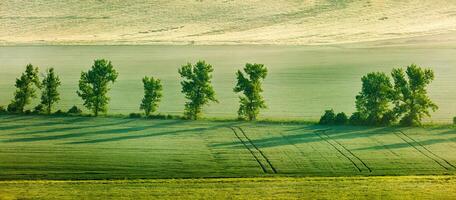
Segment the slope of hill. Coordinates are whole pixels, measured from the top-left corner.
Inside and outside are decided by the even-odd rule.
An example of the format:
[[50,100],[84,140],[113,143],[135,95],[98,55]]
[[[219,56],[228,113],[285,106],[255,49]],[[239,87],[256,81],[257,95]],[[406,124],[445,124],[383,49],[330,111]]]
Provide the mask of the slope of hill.
[[123,1],[115,0],[87,0],[83,1],[67,0],[38,0],[34,1],[2,0],[0,4],[0,44],[150,44],[270,44],[313,45],[347,43],[430,36],[450,34],[456,32],[456,1],[450,0],[325,0],[201,0],[176,1],[160,0],[156,1],[138,0]]

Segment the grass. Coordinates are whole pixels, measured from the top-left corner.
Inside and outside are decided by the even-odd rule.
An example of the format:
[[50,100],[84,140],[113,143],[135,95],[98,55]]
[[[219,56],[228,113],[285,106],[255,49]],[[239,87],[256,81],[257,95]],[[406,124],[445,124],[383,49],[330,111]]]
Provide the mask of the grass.
[[405,128],[398,128],[334,126],[323,126],[304,124],[260,123],[169,120],[144,120],[120,118],[60,117],[5,115],[0,117],[0,179],[3,180],[110,179],[186,178],[235,177],[267,177],[288,176],[292,177],[313,176],[374,176],[397,175],[450,175],[456,172],[455,130],[451,127]]
[[[105,58],[111,60],[119,75],[108,94],[111,98],[109,105],[109,114],[127,114],[139,111],[139,105],[143,96],[143,88],[141,80],[145,75],[157,77],[162,80],[164,91],[158,112],[165,114],[179,115],[183,113],[185,99],[181,92],[177,70],[182,64],[203,59],[215,67],[213,83],[217,99],[221,102],[212,104],[204,108],[204,116],[210,118],[236,118],[239,101],[233,90],[235,83],[235,72],[249,62],[263,63],[270,70],[264,82],[264,96],[268,109],[262,110],[259,119],[311,121],[317,121],[325,110],[332,108],[337,112],[353,113],[355,98],[361,87],[360,78],[369,72],[379,71],[390,73],[392,68],[416,63],[425,67],[431,67],[435,72],[435,80],[430,84],[429,91],[430,97],[440,107],[426,123],[451,123],[456,111],[456,94],[451,92],[456,90],[456,68],[452,67],[456,64],[455,48],[395,48],[359,49],[324,47],[282,46],[17,46],[15,47],[0,47],[0,105],[7,105],[13,97],[15,80],[24,70],[26,64],[31,63],[40,67],[42,72],[49,67],[54,67],[61,79],[62,85],[59,89],[62,98],[56,109],[67,110],[74,105],[83,108],[81,100],[76,94],[80,72],[88,70],[96,58]],[[28,109],[31,109],[39,102],[35,101]]]
[[[199,44],[257,44],[320,45],[403,38],[403,43],[413,43],[419,40],[425,43],[430,39],[435,42],[449,42],[440,34],[445,33],[454,39],[456,17],[455,13],[456,5],[453,0],[439,0],[427,1],[413,0],[409,2],[374,0],[351,1],[347,0],[315,0],[295,1],[291,0],[275,1],[242,1],[238,0],[222,1],[145,1],[138,0],[110,2],[100,1],[68,1],[46,0],[30,1],[4,0],[0,3],[0,28],[0,44]],[[430,37],[418,39],[411,37],[437,35],[438,39]]]
[[162,199],[355,199],[454,199],[456,191],[456,176],[406,176],[404,177],[350,177],[328,178],[252,178],[216,179],[185,179],[181,180],[169,179],[148,180],[88,181],[6,181],[0,182],[0,199],[26,199],[32,197],[36,199],[151,199],[157,198]]

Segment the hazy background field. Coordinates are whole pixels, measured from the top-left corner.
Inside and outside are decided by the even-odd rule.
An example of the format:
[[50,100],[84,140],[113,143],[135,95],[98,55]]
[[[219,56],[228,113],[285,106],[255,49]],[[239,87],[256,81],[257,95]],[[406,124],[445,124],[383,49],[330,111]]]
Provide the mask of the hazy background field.
[[[135,44],[157,43],[176,44],[327,44],[369,41],[426,36],[434,41],[445,42],[447,37],[455,38],[454,33],[456,29],[456,1],[452,0],[303,0],[160,0],[151,1],[143,0],[118,1],[114,0],[101,1],[97,0],[37,0],[33,1],[13,0],[1,0],[0,5],[0,44],[34,43],[55,44],[120,44],[124,43]],[[446,36],[431,37],[435,35],[444,35]]]
[[109,112],[127,114],[131,112],[139,112],[139,104],[143,94],[141,78],[146,75],[158,77],[164,81],[164,96],[158,112],[181,115],[185,98],[180,92],[179,76],[176,70],[183,64],[203,59],[215,67],[213,82],[220,104],[212,104],[205,109],[207,116],[226,117],[235,117],[238,105],[237,95],[232,91],[235,80],[234,71],[244,66],[245,62],[256,62],[265,64],[269,69],[269,74],[264,83],[264,95],[269,108],[262,113],[262,117],[273,118],[286,118],[312,120],[317,120],[325,109],[332,108],[339,112],[343,111],[349,113],[354,112],[354,100],[361,87],[360,76],[373,71],[381,71],[389,73],[393,67],[399,67],[414,63],[431,68],[435,71],[436,77],[429,90],[431,97],[440,107],[431,120],[438,122],[449,122],[456,113],[456,56],[456,49],[449,47],[401,47],[363,48],[284,46],[243,46],[58,46],[0,47],[0,105],[6,105],[13,96],[15,78],[21,74],[28,62],[40,67],[43,72],[46,67],[54,67],[62,80],[61,92],[62,98],[57,108],[66,109],[75,104],[80,106],[82,102],[76,92],[81,71],[88,70],[95,58],[105,58],[111,60],[120,74],[118,80],[113,86],[109,94],[112,98]]

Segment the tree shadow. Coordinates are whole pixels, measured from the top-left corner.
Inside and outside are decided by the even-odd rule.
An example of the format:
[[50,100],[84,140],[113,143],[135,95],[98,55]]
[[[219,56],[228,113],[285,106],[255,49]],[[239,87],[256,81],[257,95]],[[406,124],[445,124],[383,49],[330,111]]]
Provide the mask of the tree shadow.
[[[185,127],[186,123],[192,123],[189,121],[175,120],[171,121],[167,120],[151,125],[146,125],[130,127],[92,131],[81,132],[75,133],[55,135],[51,135],[36,137],[18,138],[5,140],[1,141],[5,143],[24,142],[34,142],[41,141],[60,140],[64,139],[77,138],[87,136],[102,135],[109,134],[109,135],[113,134],[117,135],[122,134],[126,134],[128,133],[133,135],[122,136],[118,137],[95,139],[93,140],[74,142],[63,143],[66,144],[85,144],[106,142],[140,138],[173,134],[181,133],[185,132],[202,131],[208,130],[216,128],[223,126],[235,125],[235,123],[228,124],[226,123],[220,123],[219,125],[202,128],[198,128],[188,129]],[[151,134],[133,134],[136,132],[143,131],[154,128],[166,128],[176,124],[182,125],[184,129],[180,130],[166,131],[159,132]],[[103,126],[118,125],[119,123],[117,122],[112,124],[98,125],[99,126]],[[77,129],[88,128],[84,126],[75,128]],[[127,123],[133,120],[126,120],[122,123]],[[74,130],[75,127],[71,127],[70,130]],[[57,132],[56,130],[51,132]],[[45,131],[39,131],[42,132],[47,132]],[[66,128],[62,128],[61,130]]]
[[[392,128],[388,127],[372,127],[368,128],[364,127],[346,126],[332,126],[310,125],[304,126],[286,130],[287,134],[274,134],[275,136],[266,138],[256,139],[251,139],[252,142],[259,147],[265,148],[276,147],[285,145],[296,144],[303,144],[324,141],[316,134],[319,132],[323,132],[328,135],[329,135],[331,139],[342,140],[349,140],[357,138],[362,138],[371,137],[377,135],[386,134],[391,131]],[[244,148],[241,141],[222,143],[211,145],[214,147],[219,147]],[[290,134],[289,132],[299,132],[295,134]],[[249,134],[247,129],[246,131],[248,135]]]
[[26,120],[37,119],[37,116],[20,116],[20,117],[15,118],[14,120],[10,120],[4,123],[11,123],[20,120],[20,124],[9,125],[5,126],[0,126],[0,130],[11,130],[29,127],[53,126],[57,125],[66,124],[70,124],[77,123],[90,120],[92,118],[86,117],[68,117],[48,116],[44,117],[42,116],[38,116],[39,117],[46,120],[52,119],[55,120],[56,118],[61,119],[63,120],[61,121],[48,121],[35,123],[31,123]]
[[[113,123],[97,124],[97,123],[93,125],[79,125],[70,127],[66,127],[50,129],[34,131],[30,131],[7,134],[10,135],[28,135],[46,133],[52,133],[70,131],[83,129],[92,128],[96,128],[108,126],[118,125],[127,124],[135,120],[133,119],[124,119],[124,120],[112,122]],[[63,124],[68,124],[66,123],[60,123]],[[76,124],[74,123],[69,123],[72,124]]]
[[[139,135],[140,134],[122,136],[118,137],[97,139],[84,141],[68,142],[63,144],[90,144],[108,142],[120,141],[134,139],[153,137],[161,136],[166,135],[175,135],[188,132],[203,132],[208,130],[212,130],[223,127],[229,126],[233,126],[239,123],[235,122],[233,123],[223,123],[215,126],[211,126],[202,128],[195,128],[187,129],[189,128],[184,129],[168,131],[164,131],[152,133],[143,134]],[[140,130],[144,130],[146,129],[142,129]],[[179,123],[181,123],[180,120]]]

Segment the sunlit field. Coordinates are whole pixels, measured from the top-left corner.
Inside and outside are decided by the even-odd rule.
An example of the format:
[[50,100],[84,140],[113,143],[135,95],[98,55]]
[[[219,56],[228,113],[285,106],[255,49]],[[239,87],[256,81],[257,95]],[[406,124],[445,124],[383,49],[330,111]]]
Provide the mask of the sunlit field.
[[333,108],[338,112],[345,112],[349,114],[355,109],[355,96],[361,89],[361,77],[369,72],[378,71],[390,73],[392,68],[403,67],[415,63],[425,67],[431,67],[435,73],[435,81],[430,84],[429,91],[431,97],[441,109],[434,113],[429,121],[448,124],[456,113],[456,93],[450,91],[456,91],[456,68],[452,67],[456,64],[456,49],[447,47],[423,48],[394,47],[384,48],[303,47],[290,46],[32,46],[28,47],[0,47],[0,105],[7,105],[13,97],[14,81],[24,70],[26,64],[31,63],[41,68],[42,72],[49,67],[54,67],[57,74],[61,76],[62,85],[60,89],[61,99],[56,108],[66,111],[73,105],[81,107],[82,101],[76,94],[81,71],[89,69],[94,59],[101,58],[112,60],[114,67],[119,73],[119,77],[108,94],[111,98],[108,112],[112,114],[119,113],[126,114],[139,111],[139,106],[143,91],[141,79],[145,76],[152,76],[162,79],[164,91],[163,98],[158,111],[167,114],[182,114],[184,106],[184,97],[181,92],[180,79],[177,69],[188,62],[195,62],[202,59],[214,66],[213,83],[219,103],[206,106],[204,112],[207,117],[235,118],[238,105],[237,95],[233,91],[236,70],[243,68],[246,62],[263,63],[270,71],[264,82],[264,95],[268,109],[262,111],[260,118],[285,119],[318,120],[325,109]]

